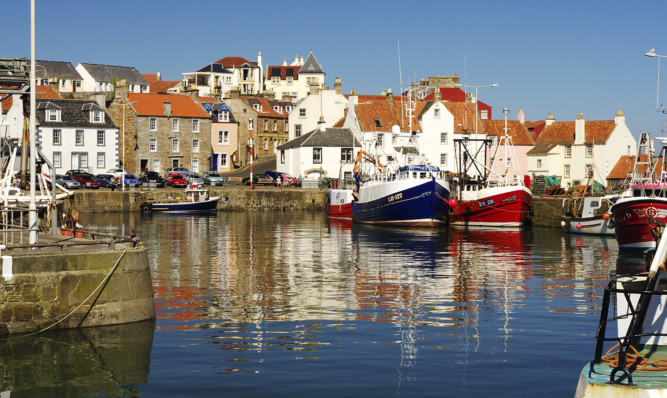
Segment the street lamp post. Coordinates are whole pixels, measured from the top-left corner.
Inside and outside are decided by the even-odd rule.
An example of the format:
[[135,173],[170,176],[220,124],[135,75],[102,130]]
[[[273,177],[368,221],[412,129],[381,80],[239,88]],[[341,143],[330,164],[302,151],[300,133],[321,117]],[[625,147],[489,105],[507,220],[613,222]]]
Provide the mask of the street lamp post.
[[654,48],[652,48],[652,49],[645,53],[644,55],[648,57],[654,57],[658,58],[658,80],[657,89],[656,102],[656,106],[657,110],[659,110],[664,107],[662,107],[659,102],[659,90],[660,84],[659,80],[660,76],[660,58],[667,58],[667,56],[663,55],[656,54]]
[[495,83],[494,84],[484,85],[480,85],[474,86],[476,85],[455,84],[455,86],[460,87],[471,88],[475,88],[475,109],[476,113],[475,122],[475,134],[477,134],[477,120],[479,116],[478,105],[477,106],[478,100],[478,88],[494,87],[498,87],[500,85]]

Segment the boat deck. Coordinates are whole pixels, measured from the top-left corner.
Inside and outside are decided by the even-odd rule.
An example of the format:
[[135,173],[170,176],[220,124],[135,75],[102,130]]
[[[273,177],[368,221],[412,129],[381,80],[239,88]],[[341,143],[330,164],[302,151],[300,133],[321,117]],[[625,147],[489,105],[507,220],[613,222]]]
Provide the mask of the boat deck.
[[[647,359],[649,363],[656,363],[666,370],[641,370],[639,369],[631,370],[632,386],[628,386],[628,380],[622,371],[617,371],[615,375],[616,381],[623,384],[616,384],[617,387],[644,389],[667,389],[667,346],[660,346],[652,345],[646,347],[639,352],[641,356]],[[589,384],[600,385],[613,386],[610,382],[610,377],[614,368],[610,366],[609,362],[602,362],[598,364],[590,363],[585,366],[580,376]]]

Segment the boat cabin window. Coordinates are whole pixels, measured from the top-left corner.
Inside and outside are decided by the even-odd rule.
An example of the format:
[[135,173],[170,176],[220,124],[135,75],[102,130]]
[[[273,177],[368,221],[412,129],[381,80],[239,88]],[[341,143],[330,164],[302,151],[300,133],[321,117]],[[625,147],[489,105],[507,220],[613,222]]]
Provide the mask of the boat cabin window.
[[419,178],[421,179],[425,179],[427,177],[425,172],[420,172],[420,174]]

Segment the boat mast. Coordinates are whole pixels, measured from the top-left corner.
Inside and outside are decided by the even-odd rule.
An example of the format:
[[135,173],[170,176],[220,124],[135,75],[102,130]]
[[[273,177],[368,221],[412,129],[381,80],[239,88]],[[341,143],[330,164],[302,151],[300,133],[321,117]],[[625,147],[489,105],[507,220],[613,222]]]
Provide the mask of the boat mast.
[[[35,165],[36,155],[36,147],[35,138],[36,122],[35,118],[36,114],[36,82],[35,71],[36,67],[35,42],[35,0],[31,0],[31,58],[30,81],[30,119],[29,123],[30,135],[30,191],[29,214],[29,244],[37,244],[37,218],[35,182],[36,164]],[[52,182],[55,183],[55,177]]]

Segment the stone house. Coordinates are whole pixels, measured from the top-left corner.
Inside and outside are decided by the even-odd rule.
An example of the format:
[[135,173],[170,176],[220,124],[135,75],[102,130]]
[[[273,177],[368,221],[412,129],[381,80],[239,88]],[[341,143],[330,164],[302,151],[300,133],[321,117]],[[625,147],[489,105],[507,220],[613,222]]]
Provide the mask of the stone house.
[[222,172],[231,171],[238,162],[238,156],[241,145],[238,139],[238,124],[234,118],[233,113],[227,104],[223,102],[208,102],[202,105],[209,113],[211,117],[211,155],[210,170]]
[[270,156],[274,156],[276,147],[285,143],[288,139],[288,108],[292,105],[290,101],[277,101],[259,97],[241,97],[253,109],[255,116],[254,134],[255,156],[259,158]]
[[125,164],[126,171],[132,173],[150,170],[163,173],[165,169],[172,167],[185,167],[198,173],[208,169],[211,156],[211,117],[194,98],[188,95],[128,93],[126,85],[120,84],[116,86],[116,97],[109,107],[109,113],[121,129],[121,163]]
[[533,175],[553,175],[561,177],[561,184],[565,187],[582,184],[588,176],[592,176],[595,181],[605,183],[612,169],[624,155],[630,156],[635,155],[637,144],[626,124],[623,112],[619,110],[613,120],[591,121],[585,121],[582,114],[578,114],[576,121],[566,122],[556,122],[551,113],[546,121],[546,127],[540,135],[533,149],[527,152],[528,160],[528,172]]
[[36,106],[36,117],[38,126],[36,138],[37,143],[46,157],[50,159],[57,173],[62,174],[71,169],[82,169],[94,174],[103,173],[108,169],[116,166],[119,162],[119,129],[107,113],[103,105],[91,100],[38,99]]

